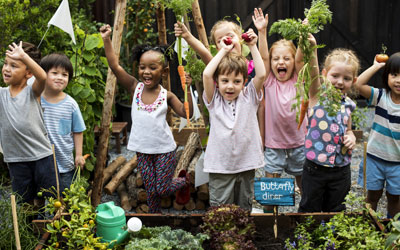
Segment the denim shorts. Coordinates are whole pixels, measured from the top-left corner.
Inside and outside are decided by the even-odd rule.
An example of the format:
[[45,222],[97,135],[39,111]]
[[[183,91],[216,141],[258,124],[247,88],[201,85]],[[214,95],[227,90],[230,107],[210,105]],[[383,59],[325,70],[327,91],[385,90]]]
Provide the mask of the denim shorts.
[[266,148],[264,152],[265,163],[266,163],[264,168],[265,172],[272,174],[276,173],[281,175],[284,169],[286,173],[294,176],[298,176],[302,174],[303,169],[303,165],[305,161],[304,145],[299,147],[288,149],[282,149]]
[[[366,175],[366,186],[367,190],[376,191],[381,190],[385,187],[387,192],[393,195],[400,195],[400,163],[390,162],[380,159],[369,154],[367,154]],[[363,187],[363,161],[360,161],[359,172],[358,184]]]

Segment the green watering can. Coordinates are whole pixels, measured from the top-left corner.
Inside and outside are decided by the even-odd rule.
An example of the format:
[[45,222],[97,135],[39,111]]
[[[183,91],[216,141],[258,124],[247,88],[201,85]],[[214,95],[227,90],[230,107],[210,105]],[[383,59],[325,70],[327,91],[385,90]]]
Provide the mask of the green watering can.
[[120,206],[115,206],[113,201],[110,202],[99,204],[96,209],[96,218],[97,226],[96,233],[98,237],[102,237],[102,242],[110,242],[109,248],[122,243],[126,240],[130,232],[135,231],[139,231],[142,225],[141,220],[135,217],[131,218],[128,222],[128,229],[126,223],[126,219],[124,210]]

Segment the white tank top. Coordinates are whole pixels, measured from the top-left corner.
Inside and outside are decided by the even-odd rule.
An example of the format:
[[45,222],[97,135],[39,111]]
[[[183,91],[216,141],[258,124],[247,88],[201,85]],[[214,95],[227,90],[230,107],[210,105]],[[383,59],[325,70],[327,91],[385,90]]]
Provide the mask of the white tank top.
[[167,90],[160,86],[161,88],[159,95],[153,104],[147,105],[142,102],[142,93],[144,88],[144,84],[140,82],[136,87],[132,104],[131,117],[132,115],[132,124],[131,131],[127,148],[130,150],[147,154],[156,154],[167,153],[175,150],[176,146],[171,130],[166,120],[166,116],[168,108],[167,101]]

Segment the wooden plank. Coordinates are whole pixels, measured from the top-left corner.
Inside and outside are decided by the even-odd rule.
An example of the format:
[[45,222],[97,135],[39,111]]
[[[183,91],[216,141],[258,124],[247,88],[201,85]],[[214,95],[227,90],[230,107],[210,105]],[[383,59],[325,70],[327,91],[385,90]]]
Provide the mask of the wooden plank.
[[[92,206],[95,207],[100,203],[103,186],[103,171],[106,164],[109,140],[109,131],[112,115],[112,108],[114,101],[116,78],[109,67],[108,71],[104,98],[102,118],[100,129],[100,135],[97,153],[97,159],[94,174],[93,189],[91,197]],[[118,0],[116,3],[116,7],[114,25],[113,29],[112,42],[113,49],[116,54],[117,58],[119,58],[123,29],[123,25],[126,9],[126,0]]]
[[183,128],[179,133],[179,129],[175,128],[172,129],[172,130],[175,141],[176,142],[178,146],[183,146],[186,144],[187,140],[192,132],[194,132],[199,133],[200,137],[200,140],[203,141],[203,139],[207,138],[208,134],[205,128]]

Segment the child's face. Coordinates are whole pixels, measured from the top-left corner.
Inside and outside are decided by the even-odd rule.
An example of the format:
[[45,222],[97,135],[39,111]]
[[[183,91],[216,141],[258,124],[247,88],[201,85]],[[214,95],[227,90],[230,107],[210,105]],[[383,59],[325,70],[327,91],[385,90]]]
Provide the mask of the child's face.
[[218,90],[225,100],[230,101],[235,100],[238,96],[243,88],[244,84],[244,79],[242,74],[236,74],[236,72],[232,72],[229,74],[220,74],[217,79],[218,89]]
[[333,62],[329,70],[327,72],[324,68],[322,74],[337,88],[340,89],[343,94],[347,93],[351,88],[352,84],[356,81],[357,77],[354,77],[354,70],[352,66],[344,62]]
[[151,88],[153,87],[157,87],[160,82],[162,77],[165,72],[165,69],[163,65],[163,56],[160,52],[150,50],[143,53],[141,57],[140,56],[139,71],[138,69],[140,79],[145,85],[146,86]]
[[69,73],[65,68],[59,67],[52,67],[47,73],[46,85],[46,89],[51,90],[55,92],[61,92],[67,87],[69,78]]
[[285,82],[291,78],[294,70],[294,57],[290,49],[284,46],[278,46],[272,50],[271,57],[271,68],[274,75],[280,82]]
[[4,82],[8,85],[18,85],[22,83],[27,81],[31,76],[30,72],[22,61],[13,59],[7,56],[5,58],[4,64],[2,68],[2,74]]
[[388,76],[388,83],[390,90],[391,88],[392,95],[395,95],[397,97],[396,99],[400,98],[400,74],[398,73],[389,73]]
[[217,49],[219,50],[221,49],[219,44],[220,44],[221,39],[223,39],[225,37],[231,37],[232,39],[233,49],[231,50],[240,55],[241,53],[241,46],[239,37],[237,33],[236,34],[233,28],[233,24],[229,24],[229,23],[225,25],[219,25],[219,27],[215,30],[214,35],[215,40]]

